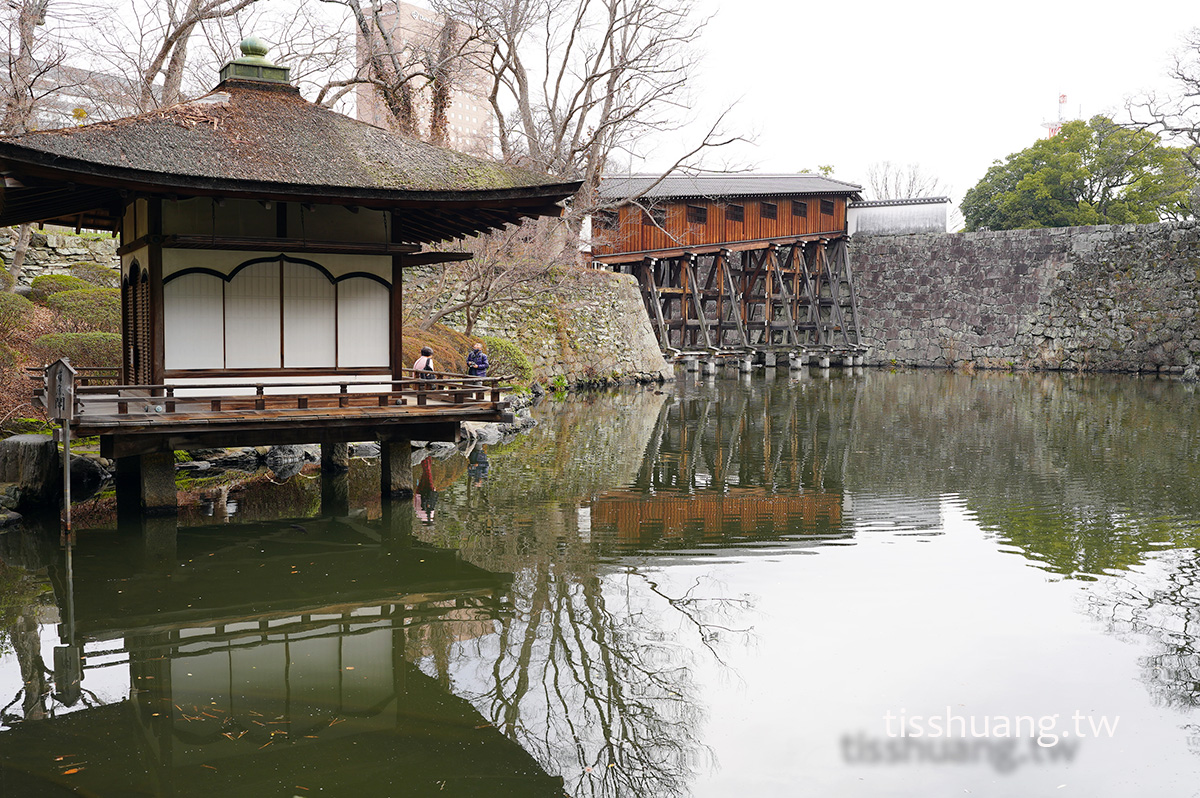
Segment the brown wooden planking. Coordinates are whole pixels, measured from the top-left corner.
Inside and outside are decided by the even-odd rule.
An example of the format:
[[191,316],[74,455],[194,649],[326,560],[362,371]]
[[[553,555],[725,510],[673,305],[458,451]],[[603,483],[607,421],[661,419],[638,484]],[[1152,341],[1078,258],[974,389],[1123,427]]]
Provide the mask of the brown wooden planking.
[[[826,231],[825,235],[844,235],[846,215],[846,198],[834,195],[790,195],[771,197],[744,197],[723,199],[719,202],[702,198],[660,200],[655,207],[665,211],[666,217],[662,225],[646,223],[646,215],[640,207],[631,205],[620,208],[617,213],[618,229],[606,232],[604,241],[593,246],[593,257],[610,263],[627,261],[614,260],[612,256],[754,241],[758,240],[811,235]],[[702,225],[687,222],[687,208],[690,204],[706,208],[707,222]],[[744,221],[740,223],[726,219],[727,204],[742,204]],[[807,202],[808,216],[798,217],[792,214],[792,199]],[[776,219],[763,219],[762,207],[767,201],[776,205]],[[834,214],[821,214],[821,200],[834,202]]]

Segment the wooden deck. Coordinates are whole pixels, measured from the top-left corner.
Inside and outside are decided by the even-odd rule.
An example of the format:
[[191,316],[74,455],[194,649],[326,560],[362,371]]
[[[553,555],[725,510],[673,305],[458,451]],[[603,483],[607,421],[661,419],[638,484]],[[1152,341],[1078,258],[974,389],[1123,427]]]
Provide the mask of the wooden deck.
[[[501,379],[442,373],[434,379],[420,379],[411,369],[394,382],[388,374],[360,378],[346,377],[298,382],[185,382],[155,385],[117,385],[117,370],[80,369],[73,386],[73,413],[70,424],[73,437],[101,436],[101,454],[111,458],[178,449],[275,444],[328,443],[367,440],[455,440],[460,421],[511,421],[507,402],[501,399]],[[49,407],[43,369],[31,369],[31,375],[40,384],[33,401],[40,406]]]

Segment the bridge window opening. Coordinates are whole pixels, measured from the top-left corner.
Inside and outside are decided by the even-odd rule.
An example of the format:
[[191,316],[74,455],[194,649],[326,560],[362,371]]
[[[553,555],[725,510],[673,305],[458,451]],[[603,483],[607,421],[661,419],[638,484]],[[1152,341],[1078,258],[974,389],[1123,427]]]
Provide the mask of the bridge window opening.
[[653,207],[643,210],[643,225],[661,227],[666,225],[666,209],[662,207]]
[[727,221],[740,223],[744,221],[744,206],[739,204],[731,204],[726,206],[725,211],[725,216]]
[[833,201],[829,200],[820,200],[821,206],[820,204],[821,213],[825,215],[833,215],[835,210]]
[[792,201],[792,214],[794,217],[807,218],[807,201]]
[[593,226],[599,230],[615,230],[618,226],[618,213],[613,210],[600,210],[595,213],[593,217]]
[[761,218],[773,220],[777,219],[777,204],[763,201],[761,204],[760,214]]
[[696,205],[687,205],[687,222],[690,224],[697,224],[702,225],[707,224],[707,207]]

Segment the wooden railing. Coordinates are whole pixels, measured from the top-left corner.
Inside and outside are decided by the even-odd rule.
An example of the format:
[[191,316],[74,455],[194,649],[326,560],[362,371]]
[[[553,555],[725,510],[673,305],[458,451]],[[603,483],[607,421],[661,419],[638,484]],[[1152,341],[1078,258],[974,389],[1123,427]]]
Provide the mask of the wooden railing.
[[[504,377],[480,377],[447,372],[428,372],[405,369],[397,380],[381,375],[363,376],[356,380],[341,379],[267,382],[194,382],[148,385],[115,384],[119,376],[117,369],[79,369],[73,389],[77,415],[190,414],[236,413],[254,410],[314,410],[334,408],[377,408],[411,405],[423,408],[431,402],[455,406],[500,403]],[[44,368],[30,368],[30,376],[41,383],[34,400],[46,408]],[[387,390],[352,390],[364,386],[387,385]]]

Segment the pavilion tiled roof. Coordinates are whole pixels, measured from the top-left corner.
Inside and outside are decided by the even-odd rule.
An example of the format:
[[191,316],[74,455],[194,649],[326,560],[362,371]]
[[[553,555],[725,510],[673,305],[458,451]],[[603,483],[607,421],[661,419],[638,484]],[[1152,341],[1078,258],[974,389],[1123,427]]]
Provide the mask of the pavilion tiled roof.
[[388,191],[446,193],[531,187],[560,182],[533,171],[493,163],[425,143],[356,120],[304,100],[295,86],[227,80],[207,95],[157,111],[81,127],[30,133],[2,140],[4,145],[16,144],[54,157],[75,159],[99,165],[203,180],[272,182],[303,186]]
[[0,168],[45,180],[70,181],[70,187],[51,197],[46,190],[31,191],[20,181],[9,180],[0,211],[0,224],[48,219],[51,210],[74,213],[122,188],[181,196],[204,195],[361,204],[370,207],[474,207],[500,209],[501,222],[538,214],[577,191],[579,183],[462,154],[364,123],[304,100],[294,86],[236,79],[227,79],[205,96],[155,111],[107,122],[0,138]]

